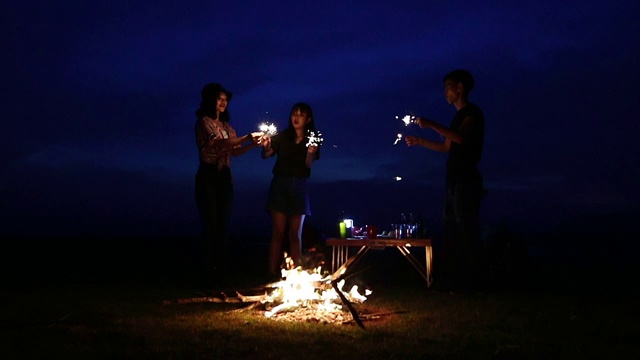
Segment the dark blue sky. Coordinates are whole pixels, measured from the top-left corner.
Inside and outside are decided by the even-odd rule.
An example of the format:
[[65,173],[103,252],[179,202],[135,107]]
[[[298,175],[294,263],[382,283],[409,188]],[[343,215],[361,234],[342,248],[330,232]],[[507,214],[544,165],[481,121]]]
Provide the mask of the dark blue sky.
[[[640,92],[640,45],[639,4],[634,1],[514,1],[483,2],[349,1],[343,2],[279,1],[277,6],[260,1],[63,2],[54,6],[44,1],[5,1],[2,5],[1,107],[2,127],[1,234],[6,235],[193,235],[199,231],[193,196],[193,178],[198,165],[193,130],[200,89],[207,82],[221,82],[235,94],[229,106],[234,126],[240,134],[256,130],[265,119],[285,128],[291,104],[301,100],[311,104],[324,139],[321,158],[312,169],[312,224],[328,232],[341,209],[352,215],[357,223],[378,222],[383,227],[404,212],[422,213],[434,227],[440,222],[445,155],[393,143],[399,130],[433,138],[433,133],[402,125],[395,117],[409,111],[449,125],[455,110],[443,99],[441,77],[454,68],[468,68],[475,76],[477,86],[469,98],[483,108],[487,123],[482,171],[490,193],[484,205],[484,222],[526,229],[548,229],[576,216],[596,214],[638,213],[639,155],[637,141]],[[274,160],[263,161],[257,150],[231,161],[236,184],[235,233],[269,237],[269,218],[263,209]]]

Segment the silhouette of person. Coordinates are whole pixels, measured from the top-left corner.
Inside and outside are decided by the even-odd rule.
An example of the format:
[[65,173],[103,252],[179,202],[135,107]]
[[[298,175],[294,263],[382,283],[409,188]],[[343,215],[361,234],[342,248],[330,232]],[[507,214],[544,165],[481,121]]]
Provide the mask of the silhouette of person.
[[228,109],[228,104],[233,94],[218,83],[209,83],[202,88],[201,95],[201,102],[199,107],[196,111],[195,135],[199,158],[199,164],[195,181],[195,198],[202,226],[202,236],[199,257],[200,275],[204,286],[219,285],[225,281],[227,266],[226,261],[229,255],[228,230],[233,199],[233,187],[231,169],[231,157],[241,155],[258,146],[259,134],[247,134],[238,138],[235,130],[230,124],[230,117]]
[[283,243],[285,236],[285,231],[288,224],[288,231],[287,236],[289,248],[289,254],[295,266],[301,265],[301,241],[305,215],[311,215],[307,183],[311,173],[311,168],[315,160],[319,159],[319,148],[316,143],[307,147],[308,131],[316,131],[312,109],[307,103],[296,103],[291,110],[288,128],[271,138],[267,136],[262,143],[262,156],[264,160],[276,154],[277,158],[272,171],[273,175],[269,190],[266,208],[271,213],[272,223],[272,232],[268,262],[268,271],[271,276],[279,276],[279,270],[283,257]]
[[450,126],[446,127],[426,118],[417,118],[416,122],[422,129],[431,129],[442,137],[444,141],[434,141],[414,136],[406,136],[405,140],[408,146],[422,146],[434,151],[448,153],[445,178],[445,191],[443,227],[443,252],[440,258],[442,271],[440,275],[444,283],[463,291],[471,290],[476,287],[480,271],[481,251],[479,218],[481,202],[485,194],[483,178],[478,168],[482,155],[484,139],[484,115],[479,107],[469,101],[468,96],[474,85],[474,79],[471,73],[466,70],[459,69],[446,74],[443,79],[445,99],[457,109]]

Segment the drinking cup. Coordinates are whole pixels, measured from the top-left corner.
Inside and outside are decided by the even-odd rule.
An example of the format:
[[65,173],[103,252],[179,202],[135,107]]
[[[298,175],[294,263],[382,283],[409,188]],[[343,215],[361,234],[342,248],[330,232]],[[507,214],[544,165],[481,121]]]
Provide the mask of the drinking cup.
[[378,234],[378,230],[377,226],[373,225],[367,225],[366,228],[366,234],[369,239],[374,239],[376,238]]
[[400,224],[391,224],[392,229],[391,234],[392,237],[398,239],[402,238],[401,237],[401,229]]

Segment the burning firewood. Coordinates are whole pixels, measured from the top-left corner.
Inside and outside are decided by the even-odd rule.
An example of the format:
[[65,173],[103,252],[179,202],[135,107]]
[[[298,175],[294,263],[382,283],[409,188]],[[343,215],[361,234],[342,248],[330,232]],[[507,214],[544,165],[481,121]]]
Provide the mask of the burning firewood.
[[209,302],[216,303],[239,303],[243,302],[241,298],[233,297],[225,297],[227,296],[215,297],[212,296],[208,297],[198,297],[186,298],[171,300],[166,300],[162,303],[166,305],[173,304],[178,304],[199,303]]
[[[163,302],[167,304],[183,304],[204,302],[223,303],[252,303],[249,308],[256,308],[259,304],[265,307],[264,315],[269,318],[280,319],[284,318],[288,319],[309,320],[325,322],[336,322],[355,321],[360,327],[365,328],[353,304],[354,303],[363,303],[371,292],[367,289],[364,294],[360,294],[355,284],[349,291],[342,290],[345,283],[344,275],[347,267],[353,262],[348,260],[334,274],[322,275],[320,267],[310,270],[304,270],[300,267],[293,268],[293,262],[287,261],[287,269],[282,269],[282,280],[261,287],[265,294],[255,295],[245,295],[240,291],[235,291],[233,296],[227,296],[223,291],[216,296],[204,296]],[[343,310],[342,306],[347,307],[348,313]]]

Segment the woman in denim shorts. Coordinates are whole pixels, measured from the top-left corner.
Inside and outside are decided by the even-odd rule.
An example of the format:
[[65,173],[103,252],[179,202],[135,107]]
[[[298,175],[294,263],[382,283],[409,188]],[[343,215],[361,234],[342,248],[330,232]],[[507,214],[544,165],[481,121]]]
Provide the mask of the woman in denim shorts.
[[302,229],[306,215],[311,215],[307,182],[310,176],[312,163],[319,158],[319,147],[315,144],[307,144],[309,132],[316,132],[311,106],[305,103],[297,103],[291,108],[289,126],[283,131],[271,137],[266,136],[262,142],[262,158],[266,159],[276,155],[276,161],[272,171],[273,175],[269,191],[266,208],[270,212],[272,220],[272,235],[270,244],[268,270],[271,275],[279,276],[283,258],[283,242],[285,238],[285,230],[288,223],[289,227],[286,237],[289,242],[289,255],[295,266],[300,265]]

